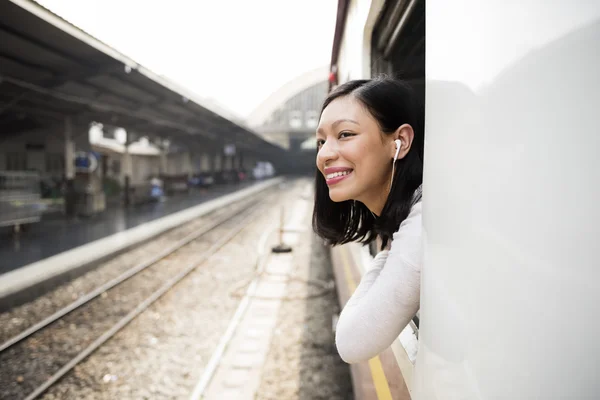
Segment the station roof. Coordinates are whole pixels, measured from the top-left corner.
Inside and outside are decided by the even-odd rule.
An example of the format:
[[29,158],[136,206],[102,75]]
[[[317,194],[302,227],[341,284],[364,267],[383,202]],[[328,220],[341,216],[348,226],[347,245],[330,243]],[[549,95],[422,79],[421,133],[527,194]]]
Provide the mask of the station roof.
[[31,0],[0,1],[0,136],[64,123],[65,116],[71,116],[75,123],[85,124],[94,121],[123,127],[131,131],[146,135],[178,137],[185,140],[193,137],[218,144],[235,143],[237,147],[268,158],[284,156],[285,150],[263,139],[249,128],[228,120],[187,90],[156,74],[54,14]]
[[314,85],[318,84],[327,80],[329,70],[329,66],[322,66],[305,73],[292,79],[275,91],[258,106],[247,118],[247,122],[250,127],[259,127],[264,125],[277,108],[284,106],[286,101],[297,95],[304,90]]

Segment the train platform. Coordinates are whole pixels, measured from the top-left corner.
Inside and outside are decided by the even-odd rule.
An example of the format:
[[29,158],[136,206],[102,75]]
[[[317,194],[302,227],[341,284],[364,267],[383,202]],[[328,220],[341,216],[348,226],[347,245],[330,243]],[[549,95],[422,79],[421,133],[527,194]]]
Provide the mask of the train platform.
[[225,185],[221,185],[200,191],[192,191],[187,194],[181,194],[168,198],[162,202],[148,203],[129,208],[125,208],[120,206],[109,208],[103,213],[87,218],[80,218],[69,220],[62,216],[49,216],[38,223],[27,225],[27,231],[15,236],[9,228],[0,231],[0,275],[58,254],[86,244],[158,219],[253,185],[258,183],[254,181]]
[[275,178],[263,181],[216,187],[206,193],[194,193],[187,196],[174,197],[163,203],[150,204],[134,209],[118,209],[88,220],[71,221],[61,220],[50,220],[32,226],[26,234],[16,239],[4,240],[0,241],[0,257],[3,272],[0,276],[0,307],[6,307],[26,301],[32,296],[56,285],[59,281],[77,274],[121,252],[212,211],[224,208],[239,200],[257,193],[281,182],[283,178]]

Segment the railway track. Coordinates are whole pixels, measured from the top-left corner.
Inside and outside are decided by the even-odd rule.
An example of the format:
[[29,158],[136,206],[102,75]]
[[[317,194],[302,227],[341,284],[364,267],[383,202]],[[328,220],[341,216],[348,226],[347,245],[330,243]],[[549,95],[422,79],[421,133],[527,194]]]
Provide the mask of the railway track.
[[[11,337],[0,345],[0,364],[4,370],[0,382],[5,389],[0,392],[0,397],[8,399],[34,399],[41,395],[123,328],[141,314],[153,303],[194,270],[239,233],[262,211],[268,210],[275,195],[264,195],[259,199],[228,210],[149,258],[129,268],[120,275],[103,284],[34,325]],[[76,344],[65,345],[61,339],[67,336],[80,338]]]

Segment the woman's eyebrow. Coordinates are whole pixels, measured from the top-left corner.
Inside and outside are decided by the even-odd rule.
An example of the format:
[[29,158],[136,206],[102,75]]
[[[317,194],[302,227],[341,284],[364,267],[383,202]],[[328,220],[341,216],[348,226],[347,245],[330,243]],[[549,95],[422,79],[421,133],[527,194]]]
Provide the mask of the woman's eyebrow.
[[339,119],[332,123],[332,128],[334,128],[338,125],[343,122],[348,122],[353,123],[357,125],[359,125],[360,124],[356,121],[351,119]]
[[[353,123],[357,125],[359,125],[360,124],[356,121],[351,119],[338,119],[331,124],[332,129],[333,129],[338,125],[343,122],[348,122]],[[317,134],[322,132],[322,128],[318,128],[316,132]]]

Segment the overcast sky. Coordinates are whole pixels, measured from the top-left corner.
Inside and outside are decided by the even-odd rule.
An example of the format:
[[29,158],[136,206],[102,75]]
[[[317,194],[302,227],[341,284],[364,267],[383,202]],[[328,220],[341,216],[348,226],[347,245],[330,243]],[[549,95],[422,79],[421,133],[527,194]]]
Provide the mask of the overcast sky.
[[335,24],[337,0],[245,0],[167,0],[37,0],[45,7],[148,68],[181,84],[203,97],[216,99],[219,103],[244,118],[277,88],[302,73],[329,64]]

